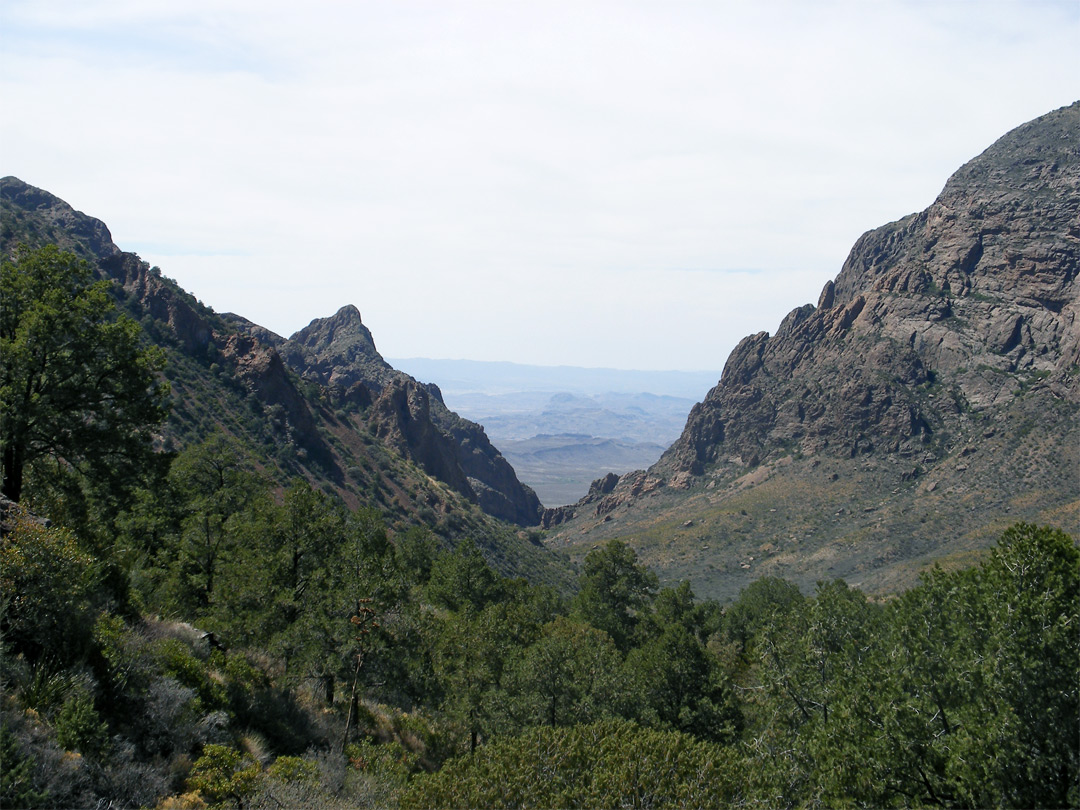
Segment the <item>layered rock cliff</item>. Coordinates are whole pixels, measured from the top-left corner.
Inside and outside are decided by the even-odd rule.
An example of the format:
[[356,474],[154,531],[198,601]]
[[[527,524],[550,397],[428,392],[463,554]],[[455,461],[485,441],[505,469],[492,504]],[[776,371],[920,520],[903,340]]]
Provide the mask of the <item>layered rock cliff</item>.
[[835,281],[827,282],[818,303],[793,310],[772,336],[764,332],[745,338],[729,357],[719,384],[693,409],[682,436],[669,450],[655,469],[668,475],[684,472],[699,475],[712,464],[757,465],[769,458],[792,452],[851,456],[878,451],[913,455],[936,438],[955,433],[959,414],[1005,408],[1022,393],[1080,402],[1076,381],[1080,350],[1080,289],[1076,286],[1080,259],[1080,104],[1073,104],[1012,131],[953,175],[929,209],[869,232],[858,240]]
[[377,351],[373,338],[355,306],[344,306],[331,318],[317,319],[278,346],[285,361],[303,377],[327,387],[333,395],[366,409],[368,423],[380,440],[417,464],[430,474],[481,506],[488,514],[522,525],[537,525],[542,505],[533,491],[519,481],[511,466],[488,439],[482,426],[462,418],[447,408],[437,385],[423,384],[390,366]]
[[817,302],[793,309],[774,332],[747,336],[731,353],[718,384],[691,411],[682,435],[651,469],[599,480],[579,504],[543,513],[550,543],[579,555],[609,537],[625,539],[666,579],[690,578],[697,592],[728,598],[758,575],[780,575],[811,589],[817,579],[842,576],[871,590],[889,591],[911,584],[920,567],[942,559],[980,552],[1012,521],[1050,523],[1072,533],[1080,530],[1080,184],[1080,101],[1012,130],[954,174],[929,209],[868,232],[857,241],[836,278],[826,283]]

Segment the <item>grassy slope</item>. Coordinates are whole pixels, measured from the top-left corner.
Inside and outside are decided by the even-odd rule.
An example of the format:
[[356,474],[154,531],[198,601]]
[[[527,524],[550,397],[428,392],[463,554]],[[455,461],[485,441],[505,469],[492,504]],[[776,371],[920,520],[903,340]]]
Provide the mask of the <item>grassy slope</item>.
[[727,600],[760,576],[783,576],[809,591],[817,580],[839,577],[873,594],[895,593],[914,584],[920,570],[934,563],[950,566],[969,564],[998,538],[1004,528],[1018,521],[1052,525],[1075,535],[1080,527],[1080,429],[1072,406],[1061,401],[1051,406],[1029,395],[995,420],[973,418],[950,452],[933,461],[890,456],[847,459],[790,456],[738,475],[707,475],[691,490],[658,489],[633,504],[617,507],[607,520],[590,514],[551,531],[547,543],[579,560],[598,543],[614,536],[629,542],[666,583],[689,579],[698,595]]

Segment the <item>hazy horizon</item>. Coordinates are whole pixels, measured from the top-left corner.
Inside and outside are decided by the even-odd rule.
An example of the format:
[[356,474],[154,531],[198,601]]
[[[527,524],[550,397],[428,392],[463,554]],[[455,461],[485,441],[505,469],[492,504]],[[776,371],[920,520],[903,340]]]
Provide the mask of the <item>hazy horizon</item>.
[[719,380],[721,370],[623,369],[561,365],[526,364],[507,361],[480,361],[465,359],[407,358],[390,358],[385,360],[395,368],[423,382],[433,382],[439,385],[444,394],[535,392],[589,394],[618,393],[642,393],[700,401]]

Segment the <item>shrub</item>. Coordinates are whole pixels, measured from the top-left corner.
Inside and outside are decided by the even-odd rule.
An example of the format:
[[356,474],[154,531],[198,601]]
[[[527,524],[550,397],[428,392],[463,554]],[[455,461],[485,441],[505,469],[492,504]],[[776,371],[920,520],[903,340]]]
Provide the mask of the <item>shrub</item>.
[[472,754],[451,761],[438,773],[417,777],[400,802],[403,808],[458,807],[519,807],[542,808],[585,807],[660,807],[711,808],[732,805],[739,797],[734,794],[734,757],[729,749],[679,733],[645,729],[625,721],[608,721],[569,728],[535,728],[520,737],[485,745]]
[[47,806],[48,792],[37,788],[33,776],[33,760],[25,754],[6,725],[0,725],[0,803],[0,807],[34,808]]
[[157,642],[154,646],[154,651],[163,671],[184,686],[193,690],[198,697],[202,709],[206,711],[222,708],[227,704],[226,692],[223,685],[214,681],[209,674],[207,666],[196,657],[188,646],[177,638],[167,638]]
[[92,697],[85,692],[77,691],[66,700],[55,721],[56,740],[65,749],[78,751],[83,754],[99,760],[107,753],[109,743],[108,726],[100,717],[94,707]]
[[213,744],[209,744],[204,749],[203,754],[196,762],[187,781],[188,791],[196,791],[213,804],[224,804],[228,802],[234,802],[237,808],[243,807],[244,799],[254,791],[256,780],[260,771],[259,764],[252,758],[228,746]]
[[267,776],[285,783],[298,782],[317,782],[319,777],[319,769],[315,762],[295,756],[285,756],[277,758],[266,770]]
[[13,530],[0,539],[0,590],[8,600],[0,624],[12,654],[24,653],[31,662],[46,658],[63,665],[79,661],[88,650],[96,603],[100,600],[100,566],[93,556],[81,549],[73,534],[63,529],[43,526],[18,509]]

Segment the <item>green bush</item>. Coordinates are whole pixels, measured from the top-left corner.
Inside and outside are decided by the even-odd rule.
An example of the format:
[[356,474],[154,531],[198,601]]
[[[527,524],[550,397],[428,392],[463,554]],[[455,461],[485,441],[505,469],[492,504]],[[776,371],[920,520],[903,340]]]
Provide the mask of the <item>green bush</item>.
[[351,743],[344,749],[351,766],[362,772],[394,783],[401,786],[406,784],[411,774],[416,770],[418,759],[416,755],[409,752],[396,740],[378,745],[366,739],[356,743]]
[[699,741],[685,734],[641,728],[627,721],[608,721],[567,728],[536,728],[519,737],[496,742],[447,763],[439,773],[417,777],[401,799],[402,808],[461,807],[518,807],[541,808],[590,807],[713,808],[731,805],[739,798],[735,791],[734,757],[728,748]]
[[91,695],[78,691],[68,697],[56,718],[55,723],[56,738],[58,743],[67,750],[74,750],[91,757],[99,759],[104,757],[108,750],[109,744],[108,725],[100,717],[94,707]]
[[100,564],[82,548],[72,533],[60,528],[44,526],[17,510],[14,529],[0,539],[0,591],[7,601],[0,624],[9,650],[15,654],[22,653],[32,662],[45,657],[59,666],[80,662],[90,647],[90,633],[97,607],[103,596],[100,590]]
[[224,707],[227,703],[227,697],[224,685],[213,680],[210,676],[207,665],[196,657],[188,646],[178,639],[170,638],[157,642],[154,649],[155,655],[163,671],[182,685],[194,690],[204,711],[210,711]]
[[227,806],[232,802],[238,808],[242,808],[245,798],[254,792],[260,769],[258,762],[248,755],[227,746],[211,744],[204,747],[202,756],[194,764],[186,783],[188,791],[196,791],[214,805]]
[[319,776],[319,769],[315,762],[295,756],[283,756],[276,759],[266,770],[266,775],[272,778],[285,783],[302,782],[317,783]]

